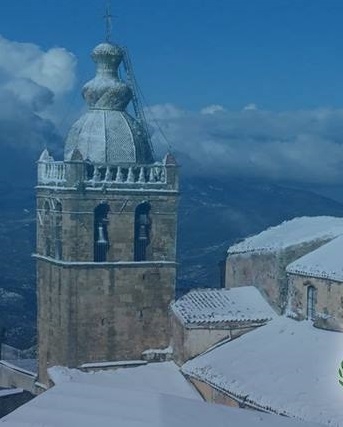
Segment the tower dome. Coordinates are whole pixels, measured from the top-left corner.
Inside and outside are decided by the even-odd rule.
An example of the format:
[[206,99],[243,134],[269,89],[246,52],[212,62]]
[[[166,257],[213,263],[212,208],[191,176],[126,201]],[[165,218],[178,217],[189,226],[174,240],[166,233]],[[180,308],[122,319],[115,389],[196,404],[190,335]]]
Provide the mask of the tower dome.
[[142,124],[128,113],[126,109],[133,97],[133,93],[131,87],[119,78],[118,70],[125,53],[120,46],[109,43],[100,43],[93,51],[91,56],[97,67],[95,77],[83,86],[82,94],[89,108],[71,128],[65,143],[65,159],[70,160],[73,150],[78,149],[84,158],[96,163],[119,164],[149,164],[154,162],[147,134]]

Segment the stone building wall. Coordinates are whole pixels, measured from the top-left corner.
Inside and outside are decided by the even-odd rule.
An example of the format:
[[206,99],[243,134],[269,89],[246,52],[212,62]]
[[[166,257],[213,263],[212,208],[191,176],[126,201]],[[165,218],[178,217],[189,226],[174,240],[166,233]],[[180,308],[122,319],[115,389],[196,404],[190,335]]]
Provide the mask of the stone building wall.
[[31,393],[36,394],[36,388],[35,383],[36,379],[36,375],[17,369],[15,367],[1,361],[0,362],[0,387],[15,388],[21,388],[30,392]]
[[[84,193],[80,191],[57,190],[53,192],[46,189],[41,189],[37,196],[38,223],[37,230],[37,253],[45,255],[45,238],[50,237],[52,250],[51,254],[54,255],[54,239],[56,216],[54,208],[58,203],[62,203],[62,260],[67,261],[93,262],[94,209],[102,202],[108,203],[110,210],[108,217],[108,233],[110,240],[110,245],[107,258],[108,261],[133,261],[134,233],[134,216],[136,207],[144,201],[148,201],[151,206],[150,216],[151,220],[151,242],[148,248],[148,260],[168,260],[175,259],[176,253],[176,231],[177,193],[161,193],[157,194],[139,191],[133,192],[112,192],[104,193],[97,191]],[[44,208],[47,203],[50,207],[49,219],[45,219],[45,213]],[[43,225],[49,221],[49,226]]]
[[[140,359],[142,351],[152,348],[164,348],[169,346],[170,334],[168,308],[174,297],[176,274],[176,232],[178,193],[176,189],[154,190],[125,187],[118,189],[52,187],[40,186],[37,191],[37,255],[38,329],[39,355],[39,381],[47,384],[47,367],[54,365],[78,366],[83,363],[117,360]],[[134,262],[134,222],[136,206],[145,201],[150,203],[150,243],[147,248],[146,261]],[[109,204],[108,225],[109,248],[105,263],[94,262],[94,209],[102,202]],[[57,216],[61,216],[61,253],[58,257],[55,248]],[[47,238],[50,242],[50,256],[47,252]]]
[[253,286],[257,287],[266,299],[277,312],[283,313],[287,305],[288,287],[288,281],[286,271],[287,265],[304,255],[314,250],[328,242],[328,240],[318,240],[294,246],[278,251],[271,251],[251,252],[232,254],[228,253],[226,265],[226,273],[225,288],[244,286]]
[[41,382],[46,383],[46,367],[57,365],[76,367],[84,363],[119,360],[140,359],[142,352],[150,348],[163,348],[169,345],[170,335],[168,313],[169,302],[174,298],[175,266],[171,263],[162,264],[154,263],[147,263],[143,266],[138,263],[134,266],[111,264],[104,266],[94,264],[84,265],[64,265],[37,259],[38,292],[39,368]]
[[265,323],[246,322],[248,323],[239,325],[239,322],[230,324],[229,322],[220,326],[206,325],[199,327],[188,327],[181,322],[176,315],[172,311],[171,316],[172,344],[173,348],[173,357],[175,362],[180,365],[193,358],[199,355],[221,341],[228,339],[234,339],[246,333],[251,331]]
[[289,274],[289,299],[288,314],[298,320],[302,320],[307,318],[308,299],[308,289],[311,285],[315,289],[314,308],[314,325],[324,329],[343,331],[343,283],[331,280],[293,274]]

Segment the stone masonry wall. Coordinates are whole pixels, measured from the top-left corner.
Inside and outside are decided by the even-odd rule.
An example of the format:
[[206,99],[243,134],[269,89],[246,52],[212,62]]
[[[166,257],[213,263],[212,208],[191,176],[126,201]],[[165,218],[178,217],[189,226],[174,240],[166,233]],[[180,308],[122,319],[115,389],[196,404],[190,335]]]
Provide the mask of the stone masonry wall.
[[163,348],[168,346],[170,337],[168,311],[169,303],[174,298],[175,266],[168,264],[130,267],[111,265],[106,267],[93,265],[78,267],[61,266],[42,260],[37,260],[38,265],[39,341],[39,361],[40,381],[46,383],[46,366],[61,365],[75,367],[88,362],[140,359],[142,351],[151,348]]
[[307,243],[298,245],[276,252],[251,252],[235,254],[228,254],[226,266],[226,279],[225,284],[226,288],[242,286],[254,286],[258,288],[266,299],[277,312],[283,313],[287,305],[288,287],[288,281],[286,271],[286,267],[293,261],[325,244],[329,240],[318,240]]
[[343,284],[332,280],[316,278],[305,276],[289,274],[289,301],[288,314],[298,320],[306,319],[307,315],[307,291],[309,286],[315,287],[315,314],[314,325],[324,329],[343,331]]
[[[151,205],[151,242],[147,249],[149,260],[175,260],[176,250],[177,193],[163,194],[163,192],[156,194],[152,192],[113,192],[89,191],[85,193],[78,191],[63,191],[58,189],[52,192],[46,189],[42,189],[38,191],[37,202],[37,208],[40,217],[37,228],[37,253],[43,255],[45,251],[44,247],[45,243],[44,206],[47,202],[53,207],[59,200],[62,204],[62,259],[66,261],[93,261],[94,209],[102,202],[107,202],[110,207],[108,229],[110,244],[107,261],[133,261],[134,233],[134,215],[136,207],[143,201],[149,201]],[[51,206],[50,219],[50,231],[48,235],[53,242],[54,234],[54,212]]]

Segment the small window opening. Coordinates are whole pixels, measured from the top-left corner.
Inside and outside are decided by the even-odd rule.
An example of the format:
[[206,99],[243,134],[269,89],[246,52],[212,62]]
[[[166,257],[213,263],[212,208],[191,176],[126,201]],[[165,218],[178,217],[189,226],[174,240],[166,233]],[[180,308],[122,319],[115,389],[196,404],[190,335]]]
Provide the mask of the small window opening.
[[314,286],[309,286],[307,289],[307,319],[312,320],[316,319],[315,318],[316,313],[315,310],[316,290]]
[[135,213],[134,248],[134,261],[145,261],[147,258],[147,248],[150,243],[150,238],[151,222],[149,214],[151,209],[151,205],[147,202],[143,202],[137,206]]
[[94,213],[94,262],[105,262],[107,259],[107,254],[109,247],[108,228],[108,213],[111,209],[107,203],[101,203],[95,208]]

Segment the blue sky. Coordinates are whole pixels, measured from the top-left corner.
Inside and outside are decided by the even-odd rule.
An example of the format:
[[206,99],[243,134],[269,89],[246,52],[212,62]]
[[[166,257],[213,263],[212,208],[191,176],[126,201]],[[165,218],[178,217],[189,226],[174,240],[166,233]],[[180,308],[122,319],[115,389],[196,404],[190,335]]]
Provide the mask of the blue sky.
[[[220,104],[230,109],[239,109],[249,103],[254,103],[263,108],[279,111],[291,109],[326,107],[340,107],[343,103],[343,2],[339,0],[176,0],[169,1],[152,0],[113,0],[112,11],[117,17],[114,23],[114,38],[130,48],[139,82],[148,101],[153,104],[169,102],[188,109],[198,109],[209,104]],[[87,0],[1,0],[0,29],[2,35],[11,40],[34,43],[47,49],[53,46],[62,46],[74,53],[78,59],[77,77],[81,81],[87,80],[93,70],[89,55],[90,48],[103,39],[103,23],[102,18],[105,1]]]
[[[113,40],[129,48],[138,81],[150,108],[185,170],[205,174],[229,176],[311,185],[342,185],[343,179],[343,0],[116,0],[112,0],[112,12],[115,16]],[[104,18],[106,0],[1,0],[0,29],[0,147],[30,147],[38,151],[46,145],[53,145],[61,153],[65,134],[84,107],[80,93],[81,86],[94,75],[94,66],[90,58],[91,49],[105,38]],[[167,150],[156,127],[152,136],[155,146]]]

